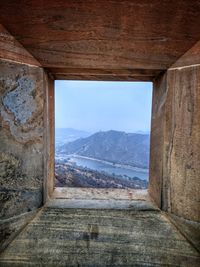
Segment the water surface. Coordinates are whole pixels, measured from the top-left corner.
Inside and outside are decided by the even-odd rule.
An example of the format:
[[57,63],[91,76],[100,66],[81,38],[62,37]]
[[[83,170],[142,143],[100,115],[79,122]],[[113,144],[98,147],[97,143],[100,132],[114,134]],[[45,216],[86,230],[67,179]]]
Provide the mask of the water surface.
[[101,172],[105,172],[112,175],[113,173],[116,175],[120,175],[124,176],[125,179],[127,175],[130,179],[131,178],[137,177],[144,180],[148,180],[148,175],[149,177],[148,170],[144,169],[131,168],[127,166],[126,168],[123,164],[123,166],[115,165],[111,163],[94,159],[86,158],[75,155],[69,155],[65,157],[67,158],[69,162],[77,165],[78,166],[84,167]]

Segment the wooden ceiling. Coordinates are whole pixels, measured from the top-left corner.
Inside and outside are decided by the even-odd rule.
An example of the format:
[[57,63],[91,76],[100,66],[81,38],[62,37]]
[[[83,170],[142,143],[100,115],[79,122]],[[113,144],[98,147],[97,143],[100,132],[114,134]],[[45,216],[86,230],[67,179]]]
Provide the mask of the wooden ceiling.
[[11,34],[39,61],[42,66],[46,68],[58,79],[97,79],[108,80],[112,79],[117,80],[150,80],[173,64],[176,60],[195,44],[200,38],[200,0],[31,0],[8,0],[0,2],[0,21]]

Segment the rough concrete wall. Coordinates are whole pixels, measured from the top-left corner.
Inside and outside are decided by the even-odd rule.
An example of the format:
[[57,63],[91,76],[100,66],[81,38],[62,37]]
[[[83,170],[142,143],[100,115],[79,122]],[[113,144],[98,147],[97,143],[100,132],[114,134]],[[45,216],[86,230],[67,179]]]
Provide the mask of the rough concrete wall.
[[[152,116],[151,151],[150,176],[150,186],[149,191],[151,196],[162,209],[178,216],[190,220],[200,222],[200,120],[200,63],[200,47],[200,43],[198,43],[172,66],[162,78],[158,78],[154,84],[154,90]],[[192,65],[195,56],[195,65]]]
[[[15,215],[16,230],[18,226],[16,222],[21,214],[29,213],[42,205],[43,197],[44,156],[43,135],[44,113],[44,83],[43,85],[44,74],[41,68],[20,64],[4,60],[0,60],[0,149],[0,217],[8,226],[10,218],[12,222]],[[2,239],[8,238],[14,231],[13,227],[8,228],[6,233],[4,227],[1,228]],[[26,216],[24,216],[24,223],[26,220]],[[0,225],[3,225],[2,220]],[[29,214],[27,218],[31,216]]]

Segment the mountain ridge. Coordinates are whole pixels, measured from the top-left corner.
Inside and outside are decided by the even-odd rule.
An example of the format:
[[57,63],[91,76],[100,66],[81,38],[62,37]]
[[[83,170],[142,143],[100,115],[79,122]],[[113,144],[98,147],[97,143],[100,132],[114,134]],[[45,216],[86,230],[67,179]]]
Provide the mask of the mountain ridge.
[[89,157],[109,161],[115,163],[130,165],[130,166],[144,168],[148,169],[149,163],[149,134],[129,133],[111,130],[106,132],[102,131],[93,134],[88,137],[84,138],[80,138],[72,142],[62,145],[59,150],[59,154],[72,154]]

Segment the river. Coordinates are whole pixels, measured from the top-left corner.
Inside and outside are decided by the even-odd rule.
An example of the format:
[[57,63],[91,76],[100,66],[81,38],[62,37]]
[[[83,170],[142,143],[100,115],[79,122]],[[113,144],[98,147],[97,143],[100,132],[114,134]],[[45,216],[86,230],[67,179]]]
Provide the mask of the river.
[[58,159],[62,159],[66,158],[69,163],[75,164],[78,166],[84,167],[101,172],[103,171],[104,172],[110,174],[120,175],[125,176],[125,175],[131,178],[137,177],[143,180],[148,180],[149,175],[147,169],[141,169],[117,164],[115,165],[109,162],[99,160],[91,158],[82,157],[77,155],[66,155],[66,157],[61,157],[63,158],[58,157]]

